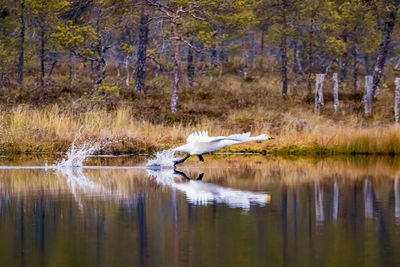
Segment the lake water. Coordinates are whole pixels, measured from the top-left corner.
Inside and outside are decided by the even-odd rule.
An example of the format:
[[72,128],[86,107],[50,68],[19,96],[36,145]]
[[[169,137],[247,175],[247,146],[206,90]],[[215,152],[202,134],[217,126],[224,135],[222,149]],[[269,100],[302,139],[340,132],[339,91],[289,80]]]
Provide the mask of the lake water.
[[[198,163],[198,159],[189,159],[176,173],[171,169],[145,170],[146,157],[89,158],[85,163],[89,168],[66,168],[59,170],[47,167],[55,162],[53,156],[0,157],[0,216],[0,266],[372,266],[400,266],[400,160],[393,157],[357,157],[318,159],[314,158],[284,159],[257,155],[251,156],[205,155],[205,163]],[[34,169],[26,166],[41,166]]]

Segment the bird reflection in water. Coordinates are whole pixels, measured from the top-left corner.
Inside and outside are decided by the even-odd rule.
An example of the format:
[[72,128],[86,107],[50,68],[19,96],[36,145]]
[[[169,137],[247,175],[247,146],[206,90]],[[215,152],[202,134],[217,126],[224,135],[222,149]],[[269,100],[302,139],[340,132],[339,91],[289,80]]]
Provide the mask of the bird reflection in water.
[[[150,176],[155,178],[156,182],[162,185],[167,186],[182,192],[185,194],[188,202],[194,205],[198,205],[205,206],[211,203],[224,204],[231,208],[241,208],[244,210],[249,210],[251,205],[255,205],[264,206],[270,202],[271,198],[270,194],[264,193],[259,193],[239,190],[237,189],[227,188],[210,183],[206,183],[202,181],[204,174],[202,173],[195,179],[191,179],[183,172],[171,169],[152,170],[148,169],[148,172]],[[181,183],[174,181],[178,177],[184,177],[188,182]]]

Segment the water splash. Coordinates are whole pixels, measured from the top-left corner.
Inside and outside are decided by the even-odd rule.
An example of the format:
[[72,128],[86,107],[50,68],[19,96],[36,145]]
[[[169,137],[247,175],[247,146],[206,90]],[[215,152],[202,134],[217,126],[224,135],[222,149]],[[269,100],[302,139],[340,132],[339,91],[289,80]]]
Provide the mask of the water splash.
[[99,143],[93,142],[86,142],[78,146],[75,145],[75,140],[74,140],[69,151],[66,153],[66,157],[60,161],[57,165],[58,168],[67,167],[81,167],[83,166],[83,162],[87,159],[87,157],[93,154],[103,147]]
[[66,157],[56,164],[56,168],[73,167],[82,167],[84,162],[87,158],[106,146],[106,145],[110,144],[110,141],[87,141],[81,144],[77,145],[77,140],[79,139],[81,132],[82,127],[78,132],[74,139],[68,152],[66,153]]
[[174,166],[174,161],[178,160],[179,159],[174,156],[174,151],[170,150],[164,150],[156,153],[155,158],[149,159],[146,165],[146,168],[154,170],[159,170],[165,168],[170,168]]
[[258,193],[228,188],[209,183],[205,183],[201,181],[191,180],[185,183],[179,183],[175,182],[175,178],[179,177],[179,174],[170,169],[154,170],[147,170],[150,176],[155,177],[156,182],[162,185],[177,189],[185,194],[188,202],[194,205],[205,206],[211,203],[224,204],[232,208],[241,208],[245,211],[248,211],[252,205],[264,206],[270,202],[271,196],[265,193]]

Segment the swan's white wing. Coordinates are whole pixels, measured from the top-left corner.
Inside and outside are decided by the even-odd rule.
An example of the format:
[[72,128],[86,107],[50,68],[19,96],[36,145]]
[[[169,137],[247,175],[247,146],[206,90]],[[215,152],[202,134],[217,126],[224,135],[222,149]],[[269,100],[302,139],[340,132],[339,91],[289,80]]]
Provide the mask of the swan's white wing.
[[251,132],[246,132],[248,133],[229,135],[231,136],[221,136],[213,138],[214,139],[209,141],[211,142],[230,141],[234,144],[240,142],[245,142],[250,138]]
[[187,143],[196,142],[194,141],[201,142],[209,142],[212,138],[208,136],[208,131],[203,131],[199,132],[195,132],[189,135],[187,139]]
[[190,135],[189,136],[186,140],[189,143],[195,142],[202,143],[215,143],[223,141],[224,145],[225,146],[233,144],[237,144],[239,143],[248,141],[250,137],[251,133],[252,132],[249,132],[241,134],[234,134],[227,136],[208,136],[208,132],[207,131],[204,131],[200,132],[195,132]]

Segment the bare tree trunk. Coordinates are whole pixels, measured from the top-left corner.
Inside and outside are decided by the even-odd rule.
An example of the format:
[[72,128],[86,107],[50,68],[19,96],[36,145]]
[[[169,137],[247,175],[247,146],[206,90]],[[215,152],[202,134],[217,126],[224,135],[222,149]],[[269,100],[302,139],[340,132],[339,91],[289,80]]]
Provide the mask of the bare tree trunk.
[[265,37],[265,33],[264,29],[262,29],[261,34],[261,39],[260,52],[261,56],[262,54],[262,60],[264,57],[265,41],[264,35]]
[[296,91],[297,83],[297,79],[298,69],[296,59],[298,51],[298,47],[296,42],[294,42],[293,47],[293,63],[292,67],[293,79],[293,91]]
[[370,75],[371,69],[369,63],[370,65],[369,59],[369,55],[366,54],[364,57],[364,61],[365,71],[367,75]]
[[[298,42],[298,38],[293,44],[293,50],[294,56],[293,61],[294,59],[293,66],[293,71],[295,74],[295,78],[297,73],[300,73],[303,81],[306,81],[306,74],[305,74],[300,61],[299,58],[299,53]],[[297,85],[296,80],[294,84],[295,86]]]
[[339,106],[338,88],[338,77],[337,73],[334,73],[333,76],[333,84],[334,82],[333,90],[334,106],[335,113],[338,112]]
[[107,66],[106,64],[105,57],[106,51],[111,47],[104,45],[104,44],[102,40],[101,39],[98,45],[97,50],[99,58],[94,62],[96,62],[96,66],[95,66],[97,74],[97,79],[96,84],[102,84],[106,76],[106,70]]
[[226,41],[222,41],[222,42],[219,49],[219,60],[220,64],[226,64],[228,61],[228,52],[226,46]]
[[364,100],[365,114],[366,116],[370,116],[372,113],[372,109],[373,91],[373,77],[372,75],[369,75],[365,76],[365,87]]
[[96,84],[102,84],[103,80],[105,79],[106,73],[106,64],[104,58],[100,58],[96,63],[96,70],[98,78],[96,82]]
[[285,96],[287,96],[287,92],[288,88],[287,83],[287,38],[286,36],[282,36],[281,39],[281,48],[280,46],[281,52],[281,56],[282,66],[281,70],[282,80],[282,94]]
[[94,61],[92,60],[90,60],[90,75],[91,81],[93,84],[94,80]]
[[316,74],[315,94],[315,103],[314,110],[315,114],[319,115],[320,113],[321,106],[325,105],[324,104],[323,93],[323,85],[324,79],[326,74]]
[[173,68],[174,76],[174,80],[172,93],[171,100],[171,112],[176,114],[177,108],[178,95],[177,92],[179,87],[180,77],[180,68],[179,70],[180,62],[180,50],[178,30],[177,26],[176,21],[171,22],[171,23],[173,34],[173,38],[172,43],[174,51],[174,70]]
[[25,31],[25,20],[24,16],[25,6],[25,0],[21,0],[20,9],[21,7],[21,17],[20,15],[21,21],[21,22],[20,43],[20,51],[18,69],[18,83],[21,84],[23,80],[23,76],[24,58],[24,51]]
[[40,58],[41,74],[40,79],[40,83],[42,87],[44,86],[45,70],[45,31],[43,26],[40,27],[41,33],[41,43]]
[[[383,34],[383,38],[380,45],[378,50],[375,64],[373,68],[373,72],[372,74],[373,78],[372,97],[374,97],[376,90],[378,84],[381,78],[386,60],[390,43],[391,42],[391,38],[395,24],[396,18],[400,3],[400,0],[394,0],[390,2],[392,2],[393,6],[393,10],[390,11],[388,20],[385,21],[384,25]],[[371,109],[372,112],[372,106]]]
[[188,82],[190,86],[193,86],[194,80],[195,71],[193,49],[191,46],[194,45],[194,39],[191,39],[190,44],[188,47],[187,64],[187,74]]
[[213,67],[217,67],[219,65],[218,63],[217,52],[216,45],[213,45],[211,49],[211,64]]
[[343,56],[343,61],[340,62],[340,81],[341,83],[345,83],[347,79],[347,62],[344,60],[347,60],[347,55],[345,56]]
[[394,107],[395,119],[396,123],[399,123],[400,121],[400,112],[399,108],[400,98],[400,78],[395,78],[395,96]]
[[308,92],[311,96],[312,91],[311,78],[312,73],[313,75],[314,67],[314,61],[313,48],[314,28],[314,20],[315,12],[313,11],[310,17],[311,21],[310,30],[309,46],[308,55],[309,66],[307,86]]
[[128,57],[126,57],[125,62],[126,76],[127,74],[126,81],[126,86],[129,87],[130,77],[129,64]]
[[55,58],[51,64],[48,76],[50,77],[51,76],[55,66],[57,62],[57,61]]
[[240,71],[242,72],[243,78],[245,80],[247,79],[248,69],[248,68],[252,66],[254,58],[254,52],[252,43],[253,39],[253,36],[247,35],[242,39],[242,52],[244,60],[244,64],[242,67]]
[[149,7],[146,0],[142,0],[140,24],[139,42],[138,49],[138,54],[137,67],[136,72],[135,91],[143,91],[144,89],[145,68],[146,60],[146,53],[148,41],[149,21]]
[[[199,58],[200,63],[201,62],[205,62],[207,58],[206,57],[206,53],[202,52],[196,51],[196,57]],[[203,42],[200,42],[198,45],[201,51],[204,50],[204,46]]]
[[356,92],[358,89],[358,64],[359,64],[357,56],[358,56],[357,49],[357,47],[354,47],[353,54],[353,90]]

